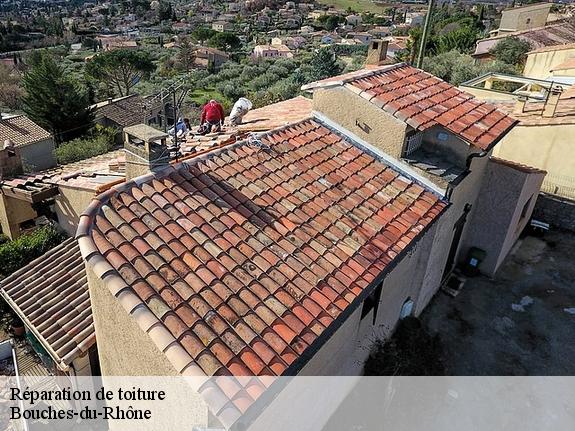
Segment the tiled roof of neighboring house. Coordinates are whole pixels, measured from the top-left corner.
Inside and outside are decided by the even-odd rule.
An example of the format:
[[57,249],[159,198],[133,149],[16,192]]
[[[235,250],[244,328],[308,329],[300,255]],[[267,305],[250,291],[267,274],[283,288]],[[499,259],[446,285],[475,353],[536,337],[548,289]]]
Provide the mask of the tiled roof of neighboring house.
[[561,97],[556,107],[555,114],[551,117],[546,117],[542,115],[545,103],[542,101],[528,101],[525,105],[523,112],[519,113],[515,111],[516,100],[506,101],[492,101],[501,109],[513,115],[519,121],[519,125],[524,126],[557,125],[575,124],[575,98],[571,97]]
[[86,273],[79,247],[75,239],[70,238],[1,282],[1,295],[31,330],[58,365],[65,369],[75,358],[84,353],[96,342]]
[[532,49],[537,49],[548,46],[553,46],[575,42],[575,25],[567,22],[560,22],[562,23],[548,25],[544,27],[507,33],[496,37],[479,40],[476,45],[476,49],[473,55],[480,56],[489,54],[489,52],[499,41],[508,37],[515,36],[530,43]]
[[487,150],[509,131],[517,121],[497,109],[494,105],[478,100],[454,86],[426,72],[404,64],[398,64],[363,70],[310,84],[302,87],[309,90],[337,85],[341,85],[360,95],[385,111],[417,130],[423,130],[436,125],[440,125],[480,149]]
[[23,146],[46,140],[51,138],[51,134],[24,115],[20,115],[11,117],[0,119],[0,145],[3,145],[5,140],[9,139],[17,146]]
[[118,150],[77,162],[61,166],[38,173],[34,174],[26,174],[2,181],[2,186],[5,187],[25,189],[31,187],[36,188],[38,183],[70,187],[97,192],[104,191],[112,185],[125,180],[125,158],[123,150]]
[[179,372],[212,375],[282,375],[303,365],[299,359],[312,344],[322,344],[318,337],[348,309],[358,306],[390,263],[414,241],[447,206],[441,199],[344,138],[312,119],[261,135],[259,140],[233,144],[113,188],[99,197],[80,220],[77,236],[84,258],[129,313],[133,315]]
[[535,49],[527,53],[528,55],[530,54],[546,52],[551,52],[564,50],[569,49],[575,49],[575,43],[565,43],[563,44],[555,45],[540,47],[542,48]]
[[512,168],[523,172],[530,173],[547,174],[547,171],[543,170],[516,162],[495,157],[490,157],[490,161],[502,165],[507,166]]
[[180,141],[180,148],[183,155],[207,149],[221,144],[227,141],[241,139],[250,132],[262,132],[267,131],[306,119],[311,116],[313,104],[311,100],[302,96],[297,97],[249,111],[245,116],[241,125],[235,126],[226,125],[221,133],[204,136],[198,135],[189,135],[184,139]]
[[109,103],[96,109],[96,117],[104,117],[112,121],[122,127],[132,126],[143,122],[146,123],[150,108],[146,106],[146,100],[142,97],[138,95],[132,95]]

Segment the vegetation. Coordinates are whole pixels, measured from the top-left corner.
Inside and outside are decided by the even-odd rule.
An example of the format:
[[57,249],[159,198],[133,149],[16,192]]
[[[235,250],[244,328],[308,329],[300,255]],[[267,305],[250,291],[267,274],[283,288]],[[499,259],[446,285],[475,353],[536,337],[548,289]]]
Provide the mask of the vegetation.
[[491,54],[495,56],[496,60],[506,64],[520,66],[518,65],[523,65],[526,59],[526,55],[531,49],[530,43],[516,37],[507,37],[498,42],[490,51]]
[[475,59],[467,54],[463,54],[454,50],[431,57],[424,58],[423,69],[432,74],[454,85],[458,85],[464,82],[488,72],[496,72],[510,74],[516,74],[517,70],[511,65],[497,61],[491,63],[481,64],[476,64]]
[[41,227],[30,233],[21,236],[15,240],[6,242],[0,244],[0,278],[6,277],[24,266],[59,244],[66,238],[64,234],[53,226],[50,225]]
[[31,119],[51,132],[58,143],[81,135],[92,126],[93,115],[89,108],[89,94],[69,77],[62,66],[56,62],[53,56],[46,52],[42,52],[32,63],[30,68],[23,78],[23,87],[26,92],[22,100],[24,110]]
[[364,366],[364,374],[368,376],[383,376],[406,375],[418,376],[423,375],[444,375],[444,366],[442,360],[443,348],[438,335],[432,336],[428,333],[416,317],[407,317],[399,322],[396,330],[391,338],[384,342],[377,342]]
[[95,56],[86,66],[85,72],[88,77],[102,83],[106,88],[109,95],[116,94],[120,96],[130,95],[130,91],[140,80],[148,78],[156,68],[149,53],[144,50],[135,50],[120,49],[102,53]]
[[368,12],[381,14],[386,11],[386,7],[379,5],[371,0],[318,0],[319,3],[333,7],[342,10],[346,10],[360,12]]
[[68,164],[106,153],[112,150],[115,142],[115,137],[118,132],[114,129],[96,125],[87,136],[69,141],[62,144],[54,151],[59,164]]
[[11,68],[0,63],[0,108],[6,108],[10,110],[17,110],[21,108],[21,99],[23,95],[23,91],[20,85],[20,78],[15,74],[11,73]]

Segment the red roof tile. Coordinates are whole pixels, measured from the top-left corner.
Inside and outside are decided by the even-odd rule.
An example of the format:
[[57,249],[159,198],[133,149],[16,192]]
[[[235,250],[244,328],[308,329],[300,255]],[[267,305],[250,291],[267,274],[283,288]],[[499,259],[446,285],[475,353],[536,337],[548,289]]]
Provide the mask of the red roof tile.
[[[140,184],[130,183],[113,192],[98,212],[89,234],[96,248],[164,325],[207,375],[211,375],[224,368],[231,372],[243,369],[255,374],[282,374],[315,339],[369,284],[421,229],[431,222],[445,205],[438,197],[402,177],[392,169],[318,123],[309,120],[262,136],[261,141],[269,150],[243,143],[230,146],[166,170],[149,181]],[[182,227],[178,233],[164,227],[168,221]],[[163,303],[161,307],[150,305],[151,300]],[[253,197],[266,192],[266,200]],[[135,228],[125,237],[129,225]]]
[[[62,369],[70,365],[74,359],[86,353],[95,343],[95,334],[86,273],[79,247],[75,239],[68,239],[61,244],[16,272],[1,282],[1,295],[19,316],[36,334],[40,342]],[[148,292],[135,284],[131,286],[144,297],[148,297]],[[101,250],[106,250],[105,245]]]
[[518,122],[500,111],[493,105],[476,99],[471,95],[426,72],[404,64],[399,64],[366,70],[306,85],[303,89],[312,90],[318,88],[343,85],[380,107],[387,112],[417,130],[423,130],[436,125],[441,126],[460,137],[475,147],[486,150],[494,145]]

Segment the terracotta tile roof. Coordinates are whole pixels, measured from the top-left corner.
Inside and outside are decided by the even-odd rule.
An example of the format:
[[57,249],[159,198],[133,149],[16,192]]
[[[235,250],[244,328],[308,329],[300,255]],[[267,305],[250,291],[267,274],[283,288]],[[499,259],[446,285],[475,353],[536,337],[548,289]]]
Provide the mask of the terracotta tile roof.
[[267,131],[301,121],[312,116],[313,103],[311,99],[301,96],[297,97],[269,105],[249,111],[244,118],[241,125],[233,127],[229,125],[229,121],[227,121],[221,133],[211,134],[206,136],[196,135],[189,135],[180,142],[180,149],[183,155],[200,151],[214,147],[224,142],[232,140],[237,140],[245,138],[249,132],[262,132]]
[[549,46],[545,46],[531,51],[526,54],[528,55],[538,53],[546,52],[559,51],[569,49],[575,49],[575,43],[564,43],[562,44],[555,45]]
[[575,98],[569,95],[573,93],[570,87],[567,91],[563,92],[557,105],[554,115],[551,117],[546,117],[542,115],[545,103],[544,101],[528,101],[521,113],[515,111],[516,100],[493,101],[502,111],[507,112],[512,115],[518,120],[520,126],[564,125],[571,124],[575,124]]
[[[81,220],[77,235],[85,258],[103,278],[110,280],[109,287],[129,312],[140,314],[147,310],[147,321],[140,324],[147,332],[159,319],[166,330],[160,335],[149,332],[151,336],[181,372],[193,364],[207,375],[282,375],[341,313],[355,301],[386,267],[446,206],[439,198],[316,122],[309,120],[262,136],[260,142],[235,144],[110,190],[93,203]],[[179,346],[176,354],[169,349]]]
[[[494,105],[479,100],[448,83],[426,72],[404,64],[399,64],[371,69],[367,69],[360,73],[333,78],[332,81],[320,81],[319,87],[334,85],[343,85],[417,130],[424,130],[433,126],[439,125],[460,137],[472,145],[484,150],[489,149],[515,125],[516,121],[504,113],[496,109]],[[318,84],[310,84],[303,89],[316,89]]]
[[533,167],[517,162],[498,158],[491,156],[489,161],[502,165],[518,170],[522,172],[536,174],[543,174],[543,175],[547,174],[547,171],[543,170]]
[[125,161],[124,150],[117,150],[108,153],[70,164],[64,165],[34,174],[24,174],[11,179],[3,180],[2,185],[3,188],[27,188],[31,187],[35,188],[40,183],[70,187],[97,192],[105,191],[109,186],[125,179]]
[[86,274],[79,247],[75,239],[70,238],[44,255],[35,260],[0,283],[2,296],[25,323],[32,328],[36,336],[57,363],[64,369],[77,357],[87,351],[96,342]]
[[550,70],[552,71],[557,71],[564,70],[575,69],[575,57],[572,57],[561,63],[555,66]]
[[51,137],[50,133],[41,127],[24,115],[20,115],[7,118],[0,119],[0,145],[3,145],[5,140],[9,139],[17,146],[24,146],[52,138]]
[[502,35],[477,41],[476,46],[473,56],[481,56],[490,55],[490,50],[501,40],[505,38],[515,36],[522,40],[529,42],[532,48],[536,50],[544,47],[561,45],[575,42],[575,25],[568,22],[560,22],[562,23],[552,24],[546,26],[533,29],[519,31],[507,33]]
[[96,109],[96,113],[97,117],[104,117],[123,127],[133,126],[145,122],[146,118],[148,117],[150,108],[146,107],[146,102],[144,98],[138,95],[133,95],[109,103]]

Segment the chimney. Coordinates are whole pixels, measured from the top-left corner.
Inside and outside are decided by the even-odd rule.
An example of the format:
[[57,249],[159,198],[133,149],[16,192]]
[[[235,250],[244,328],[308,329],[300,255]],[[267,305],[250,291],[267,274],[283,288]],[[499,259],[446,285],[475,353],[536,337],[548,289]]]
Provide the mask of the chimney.
[[366,61],[366,66],[377,66],[381,65],[386,58],[387,50],[389,41],[385,40],[376,39],[371,41],[368,47],[368,51]]
[[521,114],[525,112],[525,108],[527,101],[527,97],[525,96],[519,96],[517,99],[515,104],[513,113],[516,114]]
[[144,124],[140,124],[124,128],[123,132],[124,136],[124,145],[126,162],[126,180],[128,181],[140,176],[147,174],[153,171],[158,171],[169,165],[170,159],[170,153],[166,144],[167,134]]
[[554,117],[559,100],[562,92],[562,88],[558,86],[554,86],[550,89],[543,111],[542,116],[547,118]]
[[22,173],[23,171],[22,161],[20,153],[20,149],[14,145],[14,144],[10,139],[6,139],[3,144],[0,150],[0,179],[10,178]]
[[113,99],[114,98],[110,97],[107,99],[108,105],[109,105],[113,103]]

